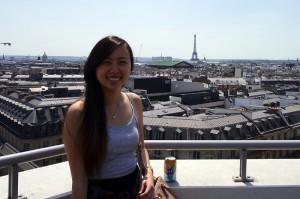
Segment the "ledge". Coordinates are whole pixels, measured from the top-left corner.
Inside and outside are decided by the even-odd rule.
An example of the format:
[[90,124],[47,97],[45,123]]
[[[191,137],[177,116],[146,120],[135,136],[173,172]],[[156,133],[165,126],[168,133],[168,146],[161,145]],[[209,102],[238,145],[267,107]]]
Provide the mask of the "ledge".
[[[177,160],[177,182],[169,184],[179,198],[183,198],[187,199],[192,198],[211,199],[222,198],[226,199],[239,198],[248,199],[252,198],[259,199],[283,199],[281,198],[290,199],[300,198],[300,159],[249,159],[247,166],[247,175],[255,178],[253,183],[239,183],[233,182],[232,177],[239,175],[239,160]],[[19,173],[19,194],[21,194],[29,199],[54,198],[64,198],[65,193],[70,192],[71,188],[71,178],[68,163],[64,162],[57,164],[30,170]],[[7,198],[8,184],[8,177],[4,176],[0,178],[0,198]],[[159,175],[163,176],[163,160],[150,160],[154,170],[154,175]]]

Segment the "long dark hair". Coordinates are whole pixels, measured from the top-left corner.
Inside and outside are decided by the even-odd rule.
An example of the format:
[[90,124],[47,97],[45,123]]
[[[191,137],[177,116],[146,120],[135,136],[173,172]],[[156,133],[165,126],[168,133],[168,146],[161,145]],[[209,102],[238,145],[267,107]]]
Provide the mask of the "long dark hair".
[[126,41],[116,36],[107,36],[99,41],[93,48],[88,57],[84,67],[85,92],[84,97],[84,101],[83,116],[80,131],[77,138],[77,142],[82,159],[85,173],[88,177],[93,175],[96,169],[101,169],[101,167],[107,152],[107,121],[105,111],[105,105],[104,94],[100,83],[96,77],[96,69],[118,46],[125,45],[129,51],[131,63],[131,71],[134,65],[133,60],[133,55],[132,50]]

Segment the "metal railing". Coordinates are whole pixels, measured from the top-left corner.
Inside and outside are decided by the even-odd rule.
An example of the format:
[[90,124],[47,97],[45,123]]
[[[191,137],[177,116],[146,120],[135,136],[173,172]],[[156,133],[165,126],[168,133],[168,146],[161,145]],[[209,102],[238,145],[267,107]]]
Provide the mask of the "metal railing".
[[[146,140],[145,143],[146,147],[150,150],[240,150],[240,163],[239,176],[232,178],[236,182],[246,182],[253,181],[253,178],[246,175],[247,161],[247,150],[300,150],[300,140],[270,140],[266,141],[258,140],[249,140],[245,141],[237,140],[222,140],[218,141],[206,140],[183,140],[179,141],[175,140]],[[9,188],[8,197],[10,199],[18,199],[18,164],[26,162],[38,160],[48,158],[65,154],[64,145],[58,145],[45,148],[38,149],[0,157],[0,168],[5,167],[10,168],[8,173],[9,177],[8,190]]]

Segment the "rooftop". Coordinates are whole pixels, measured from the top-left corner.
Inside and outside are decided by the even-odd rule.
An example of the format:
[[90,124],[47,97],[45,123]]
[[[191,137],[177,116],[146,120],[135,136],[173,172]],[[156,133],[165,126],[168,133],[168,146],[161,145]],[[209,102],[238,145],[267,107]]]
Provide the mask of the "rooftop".
[[[295,199],[300,197],[300,174],[299,159],[247,159],[247,150],[267,150],[300,149],[300,141],[276,141],[223,141],[219,142],[213,141],[147,141],[146,145],[148,149],[183,150],[189,150],[193,149],[206,150],[216,150],[220,149],[225,150],[240,150],[240,160],[236,159],[202,160],[204,159],[192,160],[177,160],[176,167],[176,181],[169,184],[177,198],[191,199],[198,198],[200,194],[202,199],[213,199],[217,198],[228,199],[240,198],[247,199],[283,199]],[[16,166],[12,166],[9,173],[11,177],[5,176],[0,177],[0,198],[6,198],[8,195],[8,184],[12,185],[10,195],[13,198],[18,198],[15,193],[31,199],[49,198],[68,198],[71,190],[71,177],[67,161],[58,164],[30,170],[18,173]],[[64,145],[55,146],[2,157],[0,159],[0,167],[27,161],[35,160],[47,157],[64,154]],[[164,160],[151,160],[155,176],[163,176]],[[236,182],[239,176],[243,181]],[[247,181],[251,177],[254,181]]]
[[[239,198],[248,199],[252,198],[259,199],[266,199],[270,198],[275,199],[295,199],[300,197],[299,189],[300,187],[300,160],[296,159],[268,159],[262,160],[256,159],[252,159],[248,161],[248,174],[254,178],[254,182],[243,183],[241,182],[233,182],[232,177],[238,175],[239,164],[239,160],[177,160],[177,181],[174,183],[169,183],[178,198],[191,199],[198,198],[200,193],[202,199],[215,199],[221,196],[225,199],[234,198]],[[65,194],[71,191],[71,178],[68,163],[64,162],[57,164],[30,170],[19,173],[19,194],[28,198],[33,199],[49,198]],[[0,178],[0,198],[6,198],[8,194],[8,176],[4,176]],[[155,176],[163,176],[163,160],[150,160],[153,167]]]

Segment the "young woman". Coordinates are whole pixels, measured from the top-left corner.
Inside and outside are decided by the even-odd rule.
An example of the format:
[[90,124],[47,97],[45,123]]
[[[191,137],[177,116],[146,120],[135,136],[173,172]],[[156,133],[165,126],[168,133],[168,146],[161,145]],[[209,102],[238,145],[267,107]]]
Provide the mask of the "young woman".
[[[152,173],[150,166],[148,153],[144,146],[143,123],[143,109],[140,97],[133,93],[125,93],[121,91],[133,69],[133,54],[131,48],[125,40],[115,36],[108,36],[99,41],[92,50],[84,66],[84,77],[86,84],[84,97],[74,103],[70,106],[66,115],[63,135],[67,155],[69,162],[72,178],[72,195],[73,199],[95,198],[123,198],[121,199],[149,198],[153,197],[154,187]],[[137,163],[137,149],[139,145],[141,149],[141,154],[146,165],[146,172],[142,180]]]

